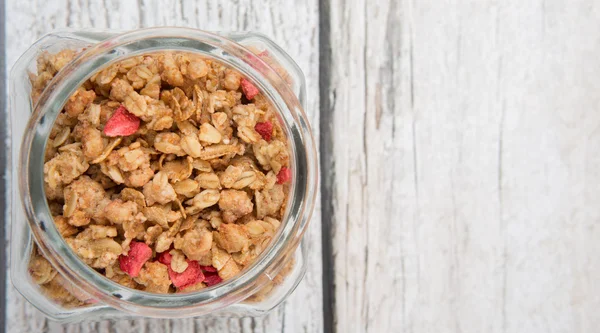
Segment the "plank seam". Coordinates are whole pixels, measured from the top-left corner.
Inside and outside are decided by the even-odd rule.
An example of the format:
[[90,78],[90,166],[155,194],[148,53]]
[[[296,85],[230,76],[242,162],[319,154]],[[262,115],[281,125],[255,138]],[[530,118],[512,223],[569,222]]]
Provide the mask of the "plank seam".
[[332,244],[334,211],[333,206],[333,192],[335,181],[333,150],[333,132],[331,126],[333,122],[333,115],[335,100],[335,92],[331,85],[331,72],[332,60],[330,26],[330,11],[331,5],[330,0],[320,0],[318,9],[319,21],[319,74],[320,138],[319,143],[321,178],[321,211],[322,237],[323,303],[323,332],[335,332],[335,313],[334,257]]
[[[0,66],[0,110],[5,110],[6,114],[0,118],[0,141],[4,147],[3,151],[0,155],[0,170],[5,170],[0,178],[0,210],[3,214],[5,222],[8,221],[8,208],[7,204],[8,194],[7,181],[9,176],[8,159],[7,153],[10,152],[7,140],[8,123],[7,119],[8,117],[6,100],[7,96],[6,76],[6,27],[5,12],[6,8],[4,0],[0,0],[0,33],[0,51],[2,55]],[[0,230],[0,240],[1,244],[0,267],[6,267],[6,257],[8,254],[6,247],[5,230],[7,223],[4,223]],[[7,302],[6,292],[7,272],[5,268],[0,275],[0,298],[5,305]],[[0,332],[6,332],[6,307],[2,307],[2,311],[0,311]]]

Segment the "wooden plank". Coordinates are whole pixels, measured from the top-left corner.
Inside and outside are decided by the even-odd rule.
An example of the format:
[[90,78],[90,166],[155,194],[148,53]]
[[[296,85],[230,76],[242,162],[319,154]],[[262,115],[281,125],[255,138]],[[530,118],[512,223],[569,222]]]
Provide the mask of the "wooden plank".
[[329,98],[333,116],[329,133],[331,140],[330,151],[323,151],[323,157],[331,159],[333,181],[331,193],[333,206],[333,250],[335,261],[335,319],[334,326],[337,332],[400,332],[405,311],[403,300],[408,272],[414,262],[410,262],[415,253],[409,244],[415,217],[415,191],[412,136],[414,112],[410,104],[410,71],[410,59],[407,44],[401,46],[400,39],[406,41],[408,21],[400,19],[399,7],[392,1],[369,2],[365,1],[334,1],[330,4],[331,16],[332,68]]
[[599,56],[600,10],[594,1],[466,1],[462,2],[334,0],[330,1],[332,54],[329,62],[332,79],[322,105],[331,106],[331,124],[323,123],[322,155],[332,177],[330,198],[333,210],[333,249],[335,261],[335,326],[337,332],[591,332],[599,326],[599,318],[593,314],[600,302],[594,279],[600,275],[600,261],[597,257],[600,210],[595,202],[600,193],[598,171],[599,161]]
[[[214,31],[258,31],[272,38],[297,61],[307,78],[308,96],[308,113],[316,135],[319,127],[318,56],[318,9],[316,0],[300,3],[289,0],[273,7],[268,0],[231,0],[215,2],[186,0],[154,1],[149,0],[131,1],[106,0],[102,1],[52,0],[28,0],[24,1],[7,1],[7,63],[10,67],[21,53],[34,41],[42,35],[55,29],[70,27],[84,28],[89,27],[127,30],[142,27],[169,25],[189,26]],[[7,313],[7,331],[12,332],[134,332],[272,332],[276,331],[297,332],[322,332],[320,217],[318,206],[307,234],[310,240],[309,269],[304,280],[284,305],[264,318],[249,319],[225,319],[219,318],[179,320],[163,320],[143,319],[96,323],[86,322],[78,324],[62,325],[47,320],[15,291],[12,285],[8,284]]]
[[[413,311],[431,313],[434,320],[408,315],[405,324],[417,331],[440,330],[450,327],[452,332],[466,331],[501,331],[502,293],[501,265],[503,258],[503,231],[499,223],[498,180],[498,148],[501,105],[497,103],[499,54],[496,36],[496,8],[488,4],[471,2],[463,5],[445,5],[438,8],[425,4],[412,8],[413,92],[416,118],[414,126],[416,173],[418,187],[417,220],[414,226],[418,233],[415,242],[418,255],[418,274],[411,285],[411,290],[425,289],[422,293],[414,292],[411,298]],[[443,10],[448,14],[440,21]]]
[[502,225],[505,231],[505,276],[504,327],[510,331],[588,332],[596,330],[600,323],[596,314],[600,301],[597,284],[593,282],[600,274],[600,261],[596,255],[598,248],[600,210],[595,199],[600,194],[598,168],[600,114],[598,108],[600,99],[598,95],[600,66],[597,60],[600,55],[600,47],[596,37],[600,32],[600,10],[594,1],[581,1],[573,2],[556,0],[530,4],[518,9],[515,2],[500,8],[499,28],[502,38],[499,42],[502,52],[514,56],[502,58],[501,86],[503,107],[501,166],[501,199]]
[[[0,177],[0,215],[3,221],[8,221],[8,199],[11,195],[7,186],[10,175],[9,158],[9,154],[0,154],[0,169],[2,173]],[[6,110],[8,105],[7,90],[7,70],[5,66],[1,64],[0,69],[0,78],[2,78],[0,85],[0,110]],[[0,142],[3,152],[10,151],[8,139],[8,117],[0,117]],[[6,270],[0,274],[0,299],[7,300],[6,285],[10,282]],[[6,28],[5,24],[0,24],[0,50],[6,50]],[[7,256],[5,251],[0,252],[0,267],[7,267]],[[6,9],[3,2],[0,8],[0,21],[5,23],[6,13]],[[6,311],[0,312],[0,327],[6,328]],[[6,239],[7,228],[4,226],[0,228],[0,242]],[[5,57],[2,62],[6,62]]]

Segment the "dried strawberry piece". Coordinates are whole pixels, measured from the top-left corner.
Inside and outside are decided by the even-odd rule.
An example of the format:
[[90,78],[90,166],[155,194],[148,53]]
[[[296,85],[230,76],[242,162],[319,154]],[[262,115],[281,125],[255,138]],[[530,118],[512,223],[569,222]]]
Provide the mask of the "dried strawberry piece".
[[104,135],[109,137],[124,136],[128,136],[134,134],[138,129],[140,125],[140,119],[133,114],[128,111],[122,104],[113,114],[108,120],[105,126],[103,131]]
[[150,247],[144,243],[140,242],[132,241],[127,256],[121,255],[119,257],[119,261],[120,269],[125,272],[132,277],[137,277],[141,269],[147,260],[148,261],[152,256],[152,251]]
[[204,282],[207,286],[211,286],[219,283],[223,281],[219,276],[216,268],[212,266],[200,266],[201,268],[204,272],[205,277]]
[[212,274],[210,275],[206,275],[205,280],[204,278],[204,283],[209,287],[216,284],[220,283],[223,281],[219,276],[218,274]]
[[282,184],[287,182],[291,180],[291,171],[290,169],[286,167],[282,167],[277,175],[277,182],[278,184]]
[[169,276],[172,282],[176,287],[181,288],[201,282],[205,280],[205,277],[197,261],[187,260],[188,266],[184,272],[180,273],[175,272],[169,265],[168,270]]
[[242,78],[240,83],[242,88],[242,90],[245,96],[248,100],[252,100],[257,94],[258,96],[259,91],[257,87],[249,81],[244,78]]
[[203,271],[203,272],[207,273],[205,272],[212,273],[216,273],[217,271],[217,269],[215,267],[211,266],[200,266]]
[[267,62],[268,56],[269,58],[269,54],[268,49],[264,51],[254,55],[258,57],[259,58],[253,57],[255,56],[249,56],[245,59],[249,62],[251,66],[259,70],[264,70],[266,67],[258,58],[262,59],[263,61]]
[[169,252],[170,251],[165,251],[163,252],[158,254],[157,259],[160,263],[167,265],[169,265],[171,264],[172,256]]
[[258,122],[255,126],[255,131],[259,133],[262,137],[265,140],[269,142],[271,139],[273,129],[273,125],[271,122],[267,121],[265,122]]

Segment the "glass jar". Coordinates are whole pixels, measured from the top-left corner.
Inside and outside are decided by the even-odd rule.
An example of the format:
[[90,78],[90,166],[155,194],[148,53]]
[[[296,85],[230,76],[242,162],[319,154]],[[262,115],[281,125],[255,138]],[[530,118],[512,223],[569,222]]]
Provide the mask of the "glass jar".
[[[55,320],[74,321],[90,316],[101,318],[121,316],[138,316],[172,318],[192,317],[213,313],[231,316],[261,315],[276,307],[294,290],[304,275],[306,268],[307,241],[302,239],[313,211],[318,181],[317,154],[307,117],[303,110],[306,103],[304,78],[300,69],[284,51],[266,37],[252,33],[210,33],[194,29],[169,27],[144,29],[123,33],[103,31],[62,31],[49,34],[39,40],[22,55],[12,69],[9,86],[12,148],[12,195],[11,279],[17,290],[38,309]],[[118,284],[100,274],[80,260],[64,241],[54,223],[44,194],[43,181],[44,152],[49,133],[57,116],[72,93],[94,73],[110,64],[128,57],[162,50],[177,50],[197,53],[214,58],[234,68],[255,83],[274,105],[289,139],[292,179],[286,214],[275,238],[252,265],[233,278],[222,283],[196,292],[180,294],[155,294],[129,288]],[[35,246],[59,275],[68,291],[86,305],[75,307],[65,307],[46,295],[29,274],[29,261]],[[81,51],[77,57],[61,69],[34,104],[30,96],[32,88],[29,79],[29,73],[35,73],[37,57],[44,51],[54,53],[67,48]],[[277,275],[285,268],[285,274]]]

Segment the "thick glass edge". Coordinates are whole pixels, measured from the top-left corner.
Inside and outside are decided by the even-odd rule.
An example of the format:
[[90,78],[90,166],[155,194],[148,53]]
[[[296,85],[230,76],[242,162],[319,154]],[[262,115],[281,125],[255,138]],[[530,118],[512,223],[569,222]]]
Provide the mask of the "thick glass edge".
[[295,82],[293,89],[304,109],[306,106],[306,81],[304,73],[298,64],[278,45],[265,35],[257,32],[242,33],[236,32],[222,32],[223,35],[239,43],[244,46],[255,46],[261,48],[262,47],[269,51],[269,56],[274,56],[276,61],[284,67],[293,77]]

